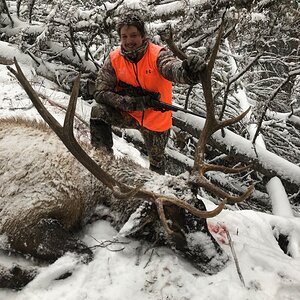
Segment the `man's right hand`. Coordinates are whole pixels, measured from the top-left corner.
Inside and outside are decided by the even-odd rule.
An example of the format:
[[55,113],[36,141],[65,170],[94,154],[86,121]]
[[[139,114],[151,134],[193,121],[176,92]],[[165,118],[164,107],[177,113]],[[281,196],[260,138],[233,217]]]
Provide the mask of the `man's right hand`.
[[160,97],[159,93],[149,92],[149,94],[144,96],[138,96],[134,97],[128,96],[124,96],[124,110],[129,111],[143,111],[147,109],[155,107],[154,106],[154,101],[159,101]]

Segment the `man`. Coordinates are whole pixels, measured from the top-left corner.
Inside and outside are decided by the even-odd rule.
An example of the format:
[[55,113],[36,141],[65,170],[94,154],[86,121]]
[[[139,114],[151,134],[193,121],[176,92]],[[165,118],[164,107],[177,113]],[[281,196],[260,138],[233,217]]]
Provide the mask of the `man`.
[[[202,60],[197,56],[191,56],[183,62],[174,57],[172,52],[149,41],[143,20],[137,14],[131,13],[124,16],[117,25],[117,31],[120,38],[120,47],[110,53],[96,79],[96,91],[94,95],[97,104],[93,106],[90,119],[91,143],[96,148],[105,147],[111,152],[113,144],[111,125],[126,128],[138,129],[142,134],[149,157],[150,169],[160,174],[165,174],[165,160],[164,153],[172,124],[172,111],[161,112],[153,109],[151,101],[154,98],[167,103],[172,104],[172,82],[188,84],[194,84],[200,81],[200,71],[203,65]],[[124,83],[146,92],[140,96],[132,92],[123,89]]]

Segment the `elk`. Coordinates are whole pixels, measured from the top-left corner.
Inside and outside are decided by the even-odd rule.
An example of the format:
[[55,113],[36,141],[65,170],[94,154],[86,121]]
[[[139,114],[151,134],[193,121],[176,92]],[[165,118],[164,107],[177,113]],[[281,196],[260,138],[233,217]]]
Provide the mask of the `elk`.
[[[207,102],[207,124],[200,136],[194,169],[190,178],[185,174],[177,176],[166,175],[162,181],[161,176],[139,166],[127,159],[117,159],[105,150],[96,150],[87,145],[78,143],[73,132],[73,126],[76,103],[79,91],[80,76],[74,83],[63,126],[49,113],[24,75],[15,59],[15,69],[8,67],[21,84],[38,111],[53,132],[46,126],[32,121],[5,119],[1,120],[0,139],[0,156],[1,168],[0,179],[2,183],[0,209],[0,234],[5,237],[6,242],[1,244],[3,250],[26,254],[35,258],[52,262],[68,251],[79,253],[86,263],[92,259],[93,253],[86,245],[73,235],[74,231],[81,229],[92,217],[103,217],[104,212],[96,208],[100,205],[109,207],[111,223],[126,236],[144,239],[171,247],[174,251],[192,263],[194,267],[208,274],[214,274],[223,268],[228,260],[228,256],[209,232],[206,219],[218,215],[223,209],[226,202],[240,202],[251,195],[252,186],[241,196],[232,196],[222,191],[207,180],[204,173],[210,170],[216,170],[226,172],[237,172],[245,169],[230,169],[220,166],[205,165],[203,157],[207,140],[211,134],[227,125],[239,121],[247,112],[229,122],[218,123],[213,115],[213,110],[210,80],[210,74],[216,54],[215,49],[203,73],[202,82]],[[0,268],[0,287],[21,288],[36,276],[38,269],[25,269],[17,266],[10,269]],[[207,211],[203,202],[196,197],[196,189],[201,186],[222,198],[222,202],[213,211]],[[19,148],[13,147],[8,143],[8,136],[18,135],[27,146],[22,155],[27,155],[24,163]],[[36,166],[35,161],[29,155],[34,152],[40,165]],[[8,166],[7,159],[14,166],[19,164],[19,171]],[[9,185],[18,185],[18,189],[12,192]],[[57,136],[67,148],[58,141]]]

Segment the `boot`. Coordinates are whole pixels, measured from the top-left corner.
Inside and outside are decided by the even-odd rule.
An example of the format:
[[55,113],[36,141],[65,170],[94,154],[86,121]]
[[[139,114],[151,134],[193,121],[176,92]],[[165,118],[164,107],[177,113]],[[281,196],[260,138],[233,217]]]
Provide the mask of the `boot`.
[[114,151],[112,149],[113,145],[112,130],[111,125],[106,123],[100,119],[92,118],[90,120],[90,129],[91,141],[91,145],[96,148],[106,148],[107,151],[112,152]]

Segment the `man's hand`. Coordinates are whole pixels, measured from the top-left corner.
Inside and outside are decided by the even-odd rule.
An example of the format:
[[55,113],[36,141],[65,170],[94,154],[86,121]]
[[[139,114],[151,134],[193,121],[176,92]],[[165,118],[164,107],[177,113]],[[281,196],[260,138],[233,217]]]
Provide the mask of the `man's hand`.
[[193,56],[190,56],[182,62],[182,66],[186,72],[188,77],[193,83],[197,83],[200,82],[201,74],[205,67],[206,66],[203,60],[200,56],[196,55],[191,55]]
[[148,92],[148,94],[143,96],[129,97],[131,96],[124,96],[124,107],[126,111],[143,111],[150,108],[153,108],[155,104],[155,101],[159,101],[160,99],[160,94],[158,93],[152,92]]

